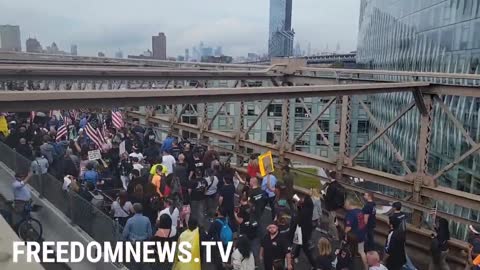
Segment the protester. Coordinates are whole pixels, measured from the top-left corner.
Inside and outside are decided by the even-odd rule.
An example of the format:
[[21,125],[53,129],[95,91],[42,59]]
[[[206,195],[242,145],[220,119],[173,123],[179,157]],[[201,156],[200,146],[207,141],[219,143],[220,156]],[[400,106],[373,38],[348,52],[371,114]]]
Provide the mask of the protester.
[[192,247],[190,250],[193,259],[189,262],[180,262],[178,259],[179,254],[177,254],[175,263],[173,269],[176,270],[201,270],[201,263],[200,240],[200,230],[198,224],[196,220],[192,218],[188,221],[188,229],[181,233],[179,237],[178,242],[186,242],[190,243]]
[[26,185],[31,179],[33,175],[30,171],[27,175],[17,174],[15,177],[16,180],[12,183],[14,206],[15,217],[13,220],[14,224],[19,221],[22,216],[23,218],[23,213],[26,205],[31,201],[32,196],[30,190]]
[[234,218],[234,205],[235,187],[233,183],[233,179],[229,177],[225,177],[224,180],[224,186],[220,189],[219,194],[218,205],[224,209],[225,209],[227,217],[231,220],[235,219]]
[[313,208],[314,208],[312,199],[309,195],[301,196],[301,200],[297,203],[298,211],[297,223],[301,230],[302,238],[302,244],[296,247],[294,253],[294,259],[298,258],[300,254],[300,249],[303,250],[310,264],[314,267],[315,263],[310,249],[310,240],[312,233],[313,228],[312,223]]
[[372,192],[367,192],[364,194],[364,198],[366,201],[362,210],[364,216],[366,227],[366,228],[365,251],[369,251],[374,250],[375,246],[374,237],[374,232],[376,225],[376,205],[374,201],[374,196]]
[[201,170],[197,170],[194,174],[194,178],[189,181],[188,187],[188,191],[190,203],[191,211],[191,217],[198,221],[200,225],[203,225],[205,208],[205,192],[207,185],[206,181],[202,176]]
[[335,258],[333,253],[331,244],[329,240],[327,238],[321,237],[318,242],[318,255],[315,260],[315,267],[316,269],[327,270],[333,270],[333,264],[334,258]]
[[274,209],[275,203],[275,196],[276,198],[275,190],[277,179],[270,170],[262,180],[262,190],[265,192],[266,196],[266,201],[269,205],[271,209],[272,215],[272,221],[275,217],[275,213]]
[[135,213],[132,203],[128,200],[128,195],[126,191],[120,191],[118,198],[112,203],[111,207],[111,211],[114,218],[117,219],[122,226],[125,226],[126,223],[128,218]]
[[205,178],[207,185],[205,192],[206,208],[207,214],[206,212],[208,219],[213,218],[217,204],[217,189],[219,180],[218,179],[214,174],[213,170],[209,168],[209,169],[206,170],[206,176]]
[[[217,216],[215,220],[211,224],[208,231],[208,240],[211,241],[222,242],[225,248],[228,243],[233,241],[233,234],[232,229],[229,224],[229,221],[227,217],[227,211],[224,207],[220,207],[217,211]],[[223,270],[224,268],[220,254],[218,250],[214,249],[212,253],[213,264],[214,264],[217,270]]]
[[324,195],[325,207],[329,214],[329,232],[336,241],[339,237],[336,225],[337,221],[336,220],[336,211],[344,207],[346,197],[346,193],[344,187],[336,180],[336,176],[334,172],[332,172],[330,178],[329,182],[326,183],[324,189]]
[[320,225],[320,221],[323,215],[322,210],[321,196],[319,191],[316,189],[312,188],[310,192],[311,197],[313,202],[314,207],[312,217],[312,226],[315,228]]
[[49,164],[48,160],[44,157],[40,151],[36,151],[35,154],[35,159],[31,162],[30,171],[35,175],[39,175],[39,176],[47,174],[49,166]]
[[179,217],[179,211],[174,205],[172,200],[170,199],[166,199],[164,203],[165,208],[163,210],[158,213],[158,221],[162,215],[167,215],[170,217],[171,221],[171,226],[170,237],[175,238],[177,235],[177,229]]
[[262,189],[258,184],[258,180],[257,177],[251,177],[250,182],[251,188],[249,191],[249,200],[253,207],[254,219],[258,221],[261,220],[262,214],[263,216],[264,207],[266,203],[264,193]]
[[147,217],[143,216],[143,208],[141,204],[135,203],[133,206],[135,213],[133,217],[129,218],[126,224],[122,233],[124,240],[131,241],[144,241],[152,236],[152,227],[150,221]]
[[431,249],[431,260],[429,264],[429,270],[449,270],[450,268],[446,260],[448,253],[448,242],[450,239],[449,225],[447,220],[441,217],[437,219],[435,226],[435,232],[432,236]]
[[31,160],[33,159],[32,149],[30,145],[27,144],[27,142],[26,138],[23,138],[23,137],[19,139],[19,143],[15,148],[18,153],[28,159]]
[[377,251],[369,251],[367,254],[367,262],[369,267],[368,270],[388,270],[382,263],[381,265],[380,257]]
[[253,155],[250,156],[250,159],[248,163],[247,170],[248,174],[250,178],[255,178],[260,174],[260,170],[257,158],[257,156],[253,154]]
[[162,162],[161,164],[165,167],[167,171],[166,175],[168,175],[174,172],[174,169],[176,162],[175,158],[171,155],[169,151],[164,150],[162,154],[163,154],[162,158]]
[[402,219],[396,218],[390,218],[390,229],[385,246],[385,255],[384,259],[385,265],[389,270],[400,270],[404,266],[407,261],[405,251],[405,233],[401,227]]
[[284,239],[279,237],[278,226],[274,224],[270,224],[267,228],[267,234],[263,239],[261,243],[260,256],[260,260],[263,261],[264,269],[284,269],[293,270],[293,262],[290,248],[291,244]]
[[364,269],[368,269],[365,250],[364,246],[366,235],[366,228],[364,215],[360,209],[355,206],[352,199],[347,199],[345,202],[345,210],[347,210],[345,217],[345,241],[348,243],[357,247],[357,251],[360,256],[362,260],[364,265]]
[[240,236],[237,241],[236,246],[232,254],[231,258],[231,262],[233,270],[251,270],[255,269],[255,262],[253,253],[252,253],[249,240],[244,236]]

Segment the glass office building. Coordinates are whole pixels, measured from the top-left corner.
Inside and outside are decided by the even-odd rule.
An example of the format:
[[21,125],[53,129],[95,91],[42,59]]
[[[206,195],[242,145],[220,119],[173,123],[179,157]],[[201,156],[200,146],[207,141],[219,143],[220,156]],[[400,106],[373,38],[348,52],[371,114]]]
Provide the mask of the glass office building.
[[[358,42],[357,63],[364,68],[410,71],[461,73],[478,74],[480,61],[480,1],[476,0],[361,0],[361,6]],[[441,110],[438,106],[434,106],[433,126],[430,144],[429,171],[433,174],[462,155],[471,147],[465,140],[460,132]],[[417,140],[419,129],[419,114],[416,110],[409,113],[387,133],[406,160],[411,169],[415,169],[415,163],[417,151]],[[480,178],[479,153],[463,161],[439,179],[439,184],[475,194],[480,194]],[[469,133],[476,142],[480,141],[480,100],[468,97],[444,96],[442,100]],[[393,119],[413,98],[410,93],[373,95],[369,97],[373,114],[378,118],[383,126]],[[380,139],[368,151],[368,159],[371,166],[385,171],[401,174],[405,173],[395,160],[393,151]],[[475,220],[479,219],[479,212],[449,206],[447,210]],[[468,83],[461,81],[447,81],[431,80],[442,83]],[[371,130],[371,137],[376,132]]]
[[269,32],[269,57],[285,57],[292,56],[293,52],[294,32],[292,28],[292,0],[270,0],[270,9]]

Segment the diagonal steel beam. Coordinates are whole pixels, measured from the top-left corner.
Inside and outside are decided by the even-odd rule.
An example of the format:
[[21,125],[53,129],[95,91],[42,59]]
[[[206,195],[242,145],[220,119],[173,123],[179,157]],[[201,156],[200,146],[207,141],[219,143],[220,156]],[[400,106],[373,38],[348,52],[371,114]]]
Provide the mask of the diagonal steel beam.
[[419,88],[415,88],[412,92],[417,107],[422,115],[425,116],[428,114],[427,107],[423,98],[423,96],[421,91]]
[[415,106],[415,102],[411,102],[406,108],[404,108],[402,112],[385,127],[385,128],[381,130],[371,139],[364,145],[351,157],[350,161],[352,162],[364,151],[374,142],[383,135],[397,122],[408,112]]
[[[292,145],[294,145],[298,140],[302,138],[302,137],[311,127],[311,126],[315,124],[322,115],[326,112],[336,99],[335,97],[330,100],[318,115],[310,121],[310,123],[306,126],[304,128],[300,134],[293,140]],[[335,152],[331,144],[324,134],[323,130],[318,125],[316,125],[318,133],[321,135],[322,139],[332,152],[335,153]],[[311,113],[303,100],[301,98],[301,102],[308,114],[310,115],[312,114]],[[309,117],[312,118],[311,116]]]
[[208,129],[210,129],[214,121],[218,115],[219,115],[226,103],[227,102],[223,102],[219,107],[208,124]]
[[434,95],[433,97],[435,101],[439,104],[440,108],[446,113],[448,117],[453,123],[456,128],[458,128],[467,141],[472,147],[476,145],[476,143],[465,129],[461,123],[452,113],[440,98],[438,95]]
[[[401,164],[404,169],[408,174],[412,173],[412,172],[406,163],[403,157],[396,147],[394,145],[387,135],[386,135],[382,137],[387,144],[394,152],[396,158]],[[361,106],[367,114],[372,123],[375,127],[378,130],[382,130],[383,128],[371,112],[369,108],[366,105],[360,98],[359,101]]]
[[273,101],[273,99],[267,103],[263,109],[256,118],[254,122],[248,127],[244,133],[246,136],[249,133],[260,119],[262,116],[267,110],[269,106]]
[[479,151],[480,149],[480,144],[475,144],[474,147],[473,147],[462,155],[457,159],[447,165],[440,170],[433,176],[433,180],[435,180],[439,178],[442,175],[454,167],[473,154]]

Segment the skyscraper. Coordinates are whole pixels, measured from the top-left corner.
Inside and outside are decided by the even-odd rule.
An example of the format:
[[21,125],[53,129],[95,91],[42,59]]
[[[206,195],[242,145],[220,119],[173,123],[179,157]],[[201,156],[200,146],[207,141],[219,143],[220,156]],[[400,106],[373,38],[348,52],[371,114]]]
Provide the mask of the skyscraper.
[[0,50],[7,51],[12,51],[21,52],[21,45],[20,30],[19,26],[9,25],[0,25]]
[[285,57],[292,56],[293,54],[294,31],[293,31],[291,23],[292,19],[292,0],[270,0],[270,11],[269,34],[269,42],[268,46],[269,50],[269,57]]
[[71,55],[76,56],[78,55],[78,49],[77,45],[73,44],[72,46],[71,44]]
[[189,50],[188,48],[186,49],[185,50],[185,61],[187,61],[187,63],[190,59]]
[[165,34],[162,32],[157,35],[159,36],[152,36],[152,45],[153,57],[154,59],[165,60],[167,59],[167,55],[166,50],[167,47],[166,42],[166,38]]
[[39,41],[35,38],[30,38],[26,40],[26,52],[31,53],[42,53],[43,51],[42,47]]
[[[399,0],[388,1],[380,0],[361,0],[357,56],[357,63],[366,68],[412,71],[478,74],[480,70],[480,1],[418,0],[411,1]],[[461,134],[436,104],[432,116],[433,123],[429,145],[430,151],[428,165],[429,173],[435,173],[446,165],[459,158],[465,150],[470,147]],[[411,111],[389,130],[390,139],[402,154],[408,164],[414,167],[418,148],[416,138],[419,131],[419,111]],[[438,179],[438,184],[465,191],[478,194],[480,190],[479,156],[478,155],[461,162]],[[445,96],[441,97],[445,104],[459,120],[475,141],[480,141],[480,99],[471,97]],[[394,113],[414,99],[411,93],[389,93],[369,96],[372,112],[382,126],[391,120]],[[385,142],[378,140],[367,150],[370,167],[398,174],[405,174],[404,169],[391,161],[395,155]],[[470,211],[462,211],[462,215],[466,214],[468,218],[480,219],[477,214],[470,216]]]

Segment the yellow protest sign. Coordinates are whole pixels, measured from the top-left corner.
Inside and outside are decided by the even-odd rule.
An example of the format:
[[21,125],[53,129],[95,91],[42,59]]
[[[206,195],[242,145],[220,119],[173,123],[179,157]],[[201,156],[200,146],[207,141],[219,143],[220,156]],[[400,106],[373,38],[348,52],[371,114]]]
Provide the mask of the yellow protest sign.
[[4,136],[8,136],[9,135],[9,131],[7,122],[5,116],[0,116],[0,132],[4,134]]
[[260,173],[262,177],[266,175],[270,172],[274,172],[274,168],[273,159],[271,151],[269,151],[264,154],[260,155],[258,158],[260,170]]

